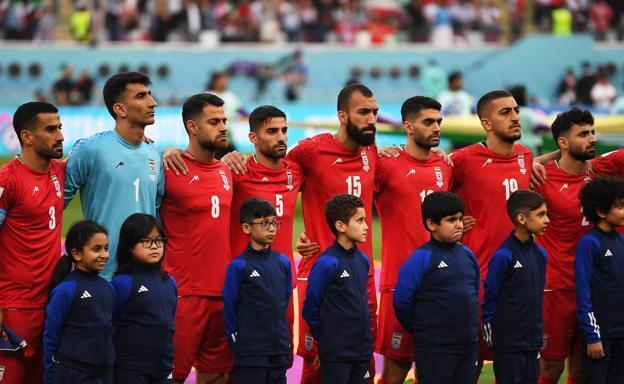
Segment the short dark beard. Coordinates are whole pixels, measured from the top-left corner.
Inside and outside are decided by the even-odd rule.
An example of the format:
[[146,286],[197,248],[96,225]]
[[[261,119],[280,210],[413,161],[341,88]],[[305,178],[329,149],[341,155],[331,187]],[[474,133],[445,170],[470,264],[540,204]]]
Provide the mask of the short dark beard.
[[578,161],[586,161],[595,158],[595,151],[593,155],[576,148],[572,147],[568,150],[569,155],[574,159]]
[[222,144],[220,143],[222,142],[212,141],[206,141],[198,140],[198,144],[205,150],[212,152],[223,149],[227,148],[227,141]]
[[361,146],[368,146],[372,145],[375,141],[375,135],[376,129],[375,125],[370,124],[365,128],[368,130],[373,130],[373,135],[367,136],[363,135],[362,131],[354,124],[347,118],[346,129],[348,137],[354,141]]

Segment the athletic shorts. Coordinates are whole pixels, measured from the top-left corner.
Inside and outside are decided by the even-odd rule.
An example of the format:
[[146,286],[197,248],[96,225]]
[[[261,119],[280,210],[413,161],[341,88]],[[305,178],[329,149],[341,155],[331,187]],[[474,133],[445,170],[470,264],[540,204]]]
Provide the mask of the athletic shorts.
[[578,324],[575,291],[571,289],[567,290],[545,290],[543,300],[544,342],[541,353],[543,359],[564,361],[569,355],[582,356],[583,351],[582,336]]
[[[485,360],[494,361],[494,353],[491,347],[488,345],[483,336],[482,327],[478,327],[479,340],[477,352],[478,360],[482,361]],[[478,298],[478,318],[480,322],[482,318],[482,304],[484,300],[484,293],[485,291],[484,286],[484,282],[482,281],[480,286]]]
[[43,333],[45,321],[45,311],[42,309],[2,309],[4,323],[15,333],[23,338],[34,350],[34,355],[29,357],[24,357],[22,349],[14,352],[6,351],[0,352],[0,382],[3,384],[21,384],[25,383],[34,384],[38,384],[43,383]]
[[173,376],[174,380],[185,380],[193,365],[198,371],[217,374],[230,372],[233,368],[233,355],[225,337],[225,331],[223,313],[223,302],[221,297],[183,296],[178,299],[175,321],[174,346],[175,350],[174,359],[174,369]]
[[394,290],[382,291],[380,297],[378,331],[376,341],[376,352],[384,356],[397,361],[410,363],[414,361],[413,338],[411,334],[404,329],[396,317],[394,312],[393,301]]

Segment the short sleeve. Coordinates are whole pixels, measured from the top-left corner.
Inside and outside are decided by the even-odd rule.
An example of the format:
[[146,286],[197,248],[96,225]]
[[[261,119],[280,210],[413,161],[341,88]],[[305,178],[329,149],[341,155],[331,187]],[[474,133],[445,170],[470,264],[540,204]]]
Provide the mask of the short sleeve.
[[0,168],[0,215],[3,210],[5,216],[14,205],[15,203],[15,178],[13,173],[8,167]]

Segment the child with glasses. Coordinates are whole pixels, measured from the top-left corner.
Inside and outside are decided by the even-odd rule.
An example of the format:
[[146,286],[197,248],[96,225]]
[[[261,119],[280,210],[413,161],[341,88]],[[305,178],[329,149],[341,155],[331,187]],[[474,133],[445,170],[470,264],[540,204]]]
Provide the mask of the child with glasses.
[[124,383],[164,384],[172,382],[174,320],[177,301],[177,285],[173,278],[167,274],[163,268],[164,247],[166,242],[163,229],[154,216],[138,213],[128,217],[121,226],[117,255],[117,268],[112,283],[114,290],[113,322],[115,327],[114,342],[116,353],[116,359],[114,369],[114,383]]
[[276,210],[269,202],[258,198],[253,198],[244,202],[240,210],[240,222],[244,233],[249,236],[250,241],[245,251],[229,264],[223,289],[224,315],[226,336],[234,355],[234,383],[286,384],[286,371],[292,362],[290,343],[290,331],[286,316],[286,311],[292,291],[292,279],[289,258],[271,249],[270,245],[274,240],[281,223],[276,220]]

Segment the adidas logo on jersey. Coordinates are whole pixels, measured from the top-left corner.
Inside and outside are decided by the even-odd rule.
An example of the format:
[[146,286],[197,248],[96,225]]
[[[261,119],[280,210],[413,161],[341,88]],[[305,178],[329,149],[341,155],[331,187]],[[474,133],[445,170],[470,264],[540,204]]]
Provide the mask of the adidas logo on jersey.
[[90,293],[86,290],[85,290],[81,296],[80,298],[83,299],[87,298],[91,298],[92,297]]
[[607,257],[613,256],[612,252],[611,252],[608,248],[604,256]]
[[338,164],[336,163],[341,163],[343,162],[342,158],[338,157],[332,164],[333,165]]
[[340,276],[341,278],[345,278],[350,277],[350,276],[346,270],[344,270],[342,274]]
[[439,270],[441,268],[446,268],[449,266],[443,261],[441,261],[438,266]]
[[487,160],[483,163],[482,167],[484,167],[489,164],[491,164],[493,162],[492,158],[487,158]]
[[521,268],[523,268],[523,265],[518,261],[517,260],[514,266],[514,269]]
[[251,278],[254,277],[258,277],[262,276],[256,271],[258,270],[253,270],[253,271],[250,275],[249,277]]
[[366,372],[363,377],[365,379],[370,379],[370,375],[369,371],[366,371]]
[[143,285],[141,285],[138,290],[138,293],[146,292],[150,291]]
[[196,181],[199,181],[199,177],[198,175],[194,175],[188,184],[190,185],[192,183]]
[[406,178],[407,177],[411,175],[415,175],[416,172],[414,168],[413,168],[406,174]]

